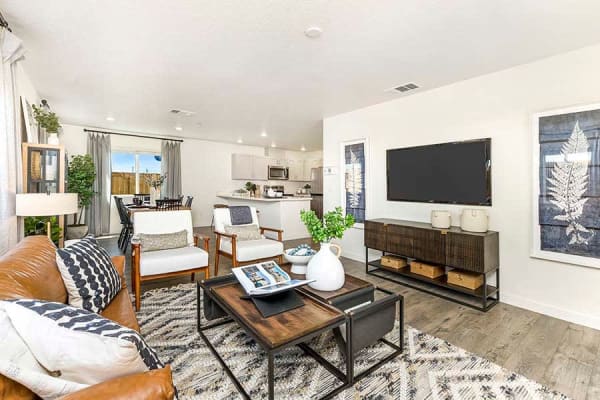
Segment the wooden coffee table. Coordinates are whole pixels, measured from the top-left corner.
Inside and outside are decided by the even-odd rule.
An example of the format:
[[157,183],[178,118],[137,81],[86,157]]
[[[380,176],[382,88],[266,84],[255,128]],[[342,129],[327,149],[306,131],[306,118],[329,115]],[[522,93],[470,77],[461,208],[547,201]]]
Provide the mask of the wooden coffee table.
[[[351,385],[353,374],[353,361],[351,356],[346,358],[346,371],[343,372],[322,357],[305,343],[314,337],[324,332],[346,324],[346,333],[350,338],[350,326],[347,322],[346,313],[330,305],[316,299],[301,291],[298,291],[305,305],[267,318],[263,317],[251,301],[242,298],[245,294],[244,290],[233,276],[229,277],[220,277],[198,283],[198,310],[200,309],[200,289],[216,303],[227,315],[226,319],[212,324],[203,326],[200,319],[200,312],[198,311],[198,331],[203,340],[221,364],[244,398],[250,399],[250,397],[205,335],[204,331],[234,320],[259,344],[267,354],[268,360],[268,399],[274,399],[274,355],[279,352],[291,346],[298,346],[340,380],[341,384],[323,396],[322,399],[331,398]],[[219,280],[219,284],[214,284],[215,280]],[[348,343],[348,351],[352,344]]]

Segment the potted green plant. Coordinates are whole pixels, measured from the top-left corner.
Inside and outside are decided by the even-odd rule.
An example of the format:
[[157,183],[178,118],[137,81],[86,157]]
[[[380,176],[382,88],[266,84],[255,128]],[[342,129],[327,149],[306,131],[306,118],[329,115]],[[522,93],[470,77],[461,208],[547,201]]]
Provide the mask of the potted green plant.
[[95,166],[91,156],[86,154],[82,155],[72,156],[68,166],[67,175],[67,191],[71,193],[78,193],[78,204],[79,210],[73,225],[67,225],[67,239],[76,239],[84,237],[88,232],[88,227],[85,223],[84,213],[86,208],[91,204],[92,197],[94,194],[93,186],[96,175]]
[[35,105],[32,105],[33,110],[33,114],[35,119],[41,128],[44,128],[49,135],[47,140],[48,144],[52,144],[56,145],[59,144],[58,133],[61,126],[58,119],[57,115],[55,113],[44,107],[39,107]]
[[307,183],[307,184],[304,185],[302,193],[310,193],[311,185]]
[[46,216],[44,217],[24,217],[24,236],[39,235],[47,235],[47,222],[50,221],[51,223],[51,239],[54,243],[58,245],[59,241],[62,236],[62,230],[58,224],[56,215],[50,217]]
[[[343,266],[339,260],[341,253],[341,247],[330,242],[334,239],[341,239],[345,231],[353,226],[355,222],[354,216],[350,214],[344,215],[343,211],[341,207],[337,207],[333,210],[324,214],[323,219],[319,219],[316,215],[314,211],[301,211],[300,216],[314,242],[320,243],[320,250],[308,263],[306,274],[306,279],[316,281],[308,284],[316,290],[329,291],[337,290],[344,285],[345,277]],[[333,254],[332,248],[336,248],[336,255]]]
[[256,196],[257,185],[249,181],[247,183],[246,181],[245,187],[246,191],[248,191],[252,196]]

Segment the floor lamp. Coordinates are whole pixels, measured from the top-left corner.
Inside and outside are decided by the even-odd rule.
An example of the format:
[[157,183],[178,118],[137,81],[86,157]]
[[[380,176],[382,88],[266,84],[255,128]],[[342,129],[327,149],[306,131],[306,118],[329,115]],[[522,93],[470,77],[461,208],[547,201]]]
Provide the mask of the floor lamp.
[[[59,215],[74,214],[78,212],[78,197],[77,193],[22,193],[16,195],[16,215],[25,217],[28,216],[54,216]],[[48,237],[51,241],[51,223],[48,219],[46,228]]]

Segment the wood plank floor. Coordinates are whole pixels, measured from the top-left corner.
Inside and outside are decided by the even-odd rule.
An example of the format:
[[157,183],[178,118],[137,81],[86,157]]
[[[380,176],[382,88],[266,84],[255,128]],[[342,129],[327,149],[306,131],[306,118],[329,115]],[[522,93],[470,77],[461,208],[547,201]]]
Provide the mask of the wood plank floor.
[[[420,330],[443,339],[527,377],[564,393],[573,399],[600,400],[600,331],[567,322],[526,310],[501,303],[488,312],[484,313],[366,274],[362,263],[348,259],[342,259],[346,272],[403,295],[405,299],[405,313],[406,323]],[[189,282],[190,278],[182,277],[151,282],[142,285],[142,290]],[[211,237],[210,259],[211,275],[214,271],[214,236],[207,226],[194,231]],[[101,239],[101,244],[113,255],[122,254],[116,245],[117,238]],[[231,262],[222,257],[218,274],[222,275],[230,272]],[[286,241],[286,248],[311,240]],[[126,275],[129,287],[130,255],[128,250]]]

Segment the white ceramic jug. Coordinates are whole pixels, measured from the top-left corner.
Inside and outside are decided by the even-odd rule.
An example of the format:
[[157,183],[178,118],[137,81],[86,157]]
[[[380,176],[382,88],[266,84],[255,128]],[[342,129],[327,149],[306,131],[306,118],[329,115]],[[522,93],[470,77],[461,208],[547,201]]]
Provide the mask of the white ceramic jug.
[[[341,246],[329,243],[321,243],[320,251],[311,258],[308,264],[306,272],[306,280],[316,280],[308,285],[314,289],[325,291],[333,291],[339,289],[344,285],[345,279],[345,275],[343,267],[339,259],[341,252]],[[332,247],[336,249],[336,255],[331,250]]]
[[431,213],[431,223],[432,227],[437,228],[446,229],[451,226],[451,215],[449,211],[441,210],[432,210]]
[[477,209],[464,209],[461,215],[461,229],[466,231],[473,232],[478,232],[480,233],[487,232],[489,219],[485,211]]

